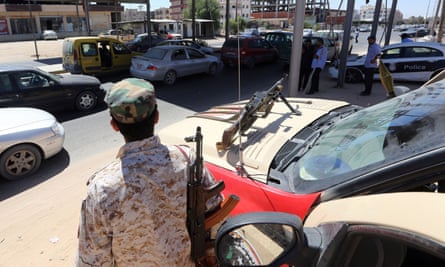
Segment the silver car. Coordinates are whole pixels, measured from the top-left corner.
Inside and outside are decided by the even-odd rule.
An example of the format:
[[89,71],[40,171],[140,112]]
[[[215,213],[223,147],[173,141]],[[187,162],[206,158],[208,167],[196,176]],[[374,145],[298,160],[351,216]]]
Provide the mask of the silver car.
[[175,84],[176,78],[201,73],[207,73],[214,76],[217,73],[220,60],[216,56],[207,55],[198,50],[191,47],[177,46],[158,46],[150,49],[144,54],[140,56],[133,57],[130,68],[130,72],[132,76],[153,81],[163,81],[169,85]]
[[54,116],[47,112],[39,109],[31,108],[0,108],[0,176],[8,180],[15,180],[32,174],[38,170],[43,159],[49,158],[55,155],[61,151],[63,147],[65,132],[63,126],[56,120]]

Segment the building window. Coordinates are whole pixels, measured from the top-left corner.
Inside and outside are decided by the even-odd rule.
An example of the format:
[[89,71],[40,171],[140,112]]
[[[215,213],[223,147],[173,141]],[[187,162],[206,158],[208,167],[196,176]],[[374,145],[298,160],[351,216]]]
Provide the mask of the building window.
[[45,17],[41,16],[40,19],[41,28],[42,32],[45,30],[53,30],[57,32],[59,32],[64,31],[63,26],[63,21],[62,17],[53,17],[47,16],[49,17]]
[[23,18],[17,19],[11,18],[10,20],[11,28],[11,32],[14,34],[23,34],[36,33],[34,29],[35,29],[35,23],[34,19],[27,18]]
[[77,32],[82,31],[82,19],[85,19],[82,17],[66,17],[66,21],[67,21],[65,29],[66,32]]

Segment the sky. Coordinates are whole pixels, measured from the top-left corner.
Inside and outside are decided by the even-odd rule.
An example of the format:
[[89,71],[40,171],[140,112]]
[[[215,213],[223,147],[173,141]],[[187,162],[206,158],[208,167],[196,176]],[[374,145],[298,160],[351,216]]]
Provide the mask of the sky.
[[[398,0],[397,9],[401,11],[406,19],[407,18],[413,16],[434,16],[435,10],[437,6],[437,0]],[[169,7],[170,5],[169,0],[151,0],[150,5],[151,11],[161,7]],[[337,9],[340,2],[342,2],[341,0],[330,0],[330,5],[331,9]],[[361,6],[366,5],[364,0],[355,0],[355,9],[359,9]],[[392,0],[382,0],[383,4],[385,4],[390,8],[392,4]],[[343,2],[341,9],[346,9],[347,4],[348,0],[343,0]],[[374,0],[370,0],[369,3],[371,5],[375,5],[376,1]],[[136,6],[132,8],[137,8]]]

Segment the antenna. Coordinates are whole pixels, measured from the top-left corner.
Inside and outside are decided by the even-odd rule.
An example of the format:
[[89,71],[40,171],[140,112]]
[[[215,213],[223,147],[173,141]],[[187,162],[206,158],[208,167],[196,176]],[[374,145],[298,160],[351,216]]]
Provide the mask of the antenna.
[[[236,0],[235,4],[236,6],[235,19],[237,27],[237,51],[238,55],[237,60],[238,58],[237,65],[237,73],[238,97],[238,101],[241,101],[241,63],[240,58],[241,54],[240,39],[240,23],[238,15],[238,0]],[[238,153],[239,158],[237,163],[236,164],[237,175],[243,176],[247,174],[244,168],[243,153],[242,136],[241,132],[239,132],[238,137],[239,140]],[[239,129],[241,129],[241,120],[239,120]]]

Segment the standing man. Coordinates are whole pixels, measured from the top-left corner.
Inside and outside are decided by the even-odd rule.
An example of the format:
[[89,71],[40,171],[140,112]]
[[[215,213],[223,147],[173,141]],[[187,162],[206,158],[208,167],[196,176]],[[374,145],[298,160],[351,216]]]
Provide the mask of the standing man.
[[365,76],[364,78],[365,90],[360,93],[361,96],[369,96],[371,93],[373,82],[373,78],[374,74],[378,68],[377,60],[380,55],[381,51],[381,50],[380,46],[376,43],[376,37],[374,36],[369,36],[368,39],[368,51],[365,59],[365,63],[364,65],[365,69],[364,71]]
[[310,37],[305,39],[304,40],[302,51],[302,54],[300,70],[299,86],[298,89],[299,91],[305,89],[309,80],[311,72],[311,66],[314,54],[314,47],[312,46],[312,42]]
[[358,43],[358,40],[360,32],[358,26],[355,30],[355,42]]
[[313,57],[311,66],[312,68],[312,72],[311,87],[309,91],[305,93],[308,94],[312,94],[319,91],[319,83],[320,73],[324,67],[327,59],[327,49],[324,45],[324,42],[322,38],[317,38],[316,41],[316,51]]
[[402,33],[401,36],[401,41],[402,43],[411,42],[415,42],[411,39],[410,39],[407,33]]
[[[194,158],[192,151],[186,146],[168,146],[161,144],[159,137],[154,134],[154,126],[159,120],[154,88],[151,83],[141,79],[129,78],[117,83],[107,92],[106,99],[111,115],[111,127],[123,135],[125,143],[120,149],[116,159],[89,179],[86,198],[82,204],[78,237],[79,241],[78,255],[76,259],[76,266],[196,266],[190,256],[190,239],[186,225],[188,166],[188,162]],[[207,210],[219,205],[222,197],[218,196],[207,201]],[[205,186],[211,186],[215,181],[205,170],[204,181]]]

